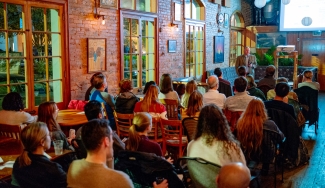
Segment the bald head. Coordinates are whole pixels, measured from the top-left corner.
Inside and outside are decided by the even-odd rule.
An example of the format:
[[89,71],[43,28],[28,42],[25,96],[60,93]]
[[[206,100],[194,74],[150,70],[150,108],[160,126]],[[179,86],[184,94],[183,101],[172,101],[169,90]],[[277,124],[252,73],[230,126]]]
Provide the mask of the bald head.
[[219,174],[216,179],[218,187],[219,188],[247,188],[249,187],[250,179],[250,172],[248,168],[244,165],[241,163],[230,163],[228,164],[223,166],[220,170]]
[[215,75],[211,75],[210,77],[209,75],[208,82],[209,89],[216,89],[217,91],[218,87],[218,83],[219,81],[217,76]]

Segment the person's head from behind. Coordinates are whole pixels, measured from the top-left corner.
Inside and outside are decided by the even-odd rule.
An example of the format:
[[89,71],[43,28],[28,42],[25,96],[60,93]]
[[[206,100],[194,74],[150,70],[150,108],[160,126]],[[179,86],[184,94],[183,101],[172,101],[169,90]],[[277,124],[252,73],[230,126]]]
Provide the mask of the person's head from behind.
[[207,80],[208,84],[207,82],[209,89],[216,89],[217,91],[218,87],[219,81],[217,76],[216,75],[212,75],[208,77],[208,82]]
[[283,82],[284,83],[288,83],[288,79],[284,77],[280,77],[276,80],[276,84],[279,83]]
[[93,87],[94,76],[95,77],[99,75],[103,73],[100,72],[96,72],[95,75],[94,73],[90,79],[90,83]]
[[214,69],[214,73],[218,78],[222,76],[222,73],[221,68],[218,67]]
[[45,102],[40,104],[38,110],[38,121],[40,121],[46,123],[48,126],[48,128],[51,132],[52,130],[52,126],[58,126],[56,119],[57,118],[59,109],[58,108],[55,102],[51,101],[47,102]]
[[28,156],[28,152],[32,153],[36,151],[37,150],[41,151],[45,151],[49,149],[51,145],[51,140],[49,131],[46,124],[42,122],[35,122],[30,124],[23,129],[22,130],[20,134],[21,141],[24,147],[24,150],[19,159],[20,168],[21,167],[27,166],[31,164],[31,160]]
[[309,70],[305,70],[303,73],[303,81],[311,81],[313,77],[313,72]]
[[267,67],[265,71],[266,71],[266,76],[269,77],[273,77],[275,73],[275,71],[276,69],[274,65],[271,65],[267,66]]
[[170,74],[163,74],[160,79],[159,85],[160,91],[161,93],[166,94],[171,91],[173,91],[172,78]]
[[129,129],[129,139],[127,143],[126,148],[127,150],[136,151],[137,151],[138,147],[139,147],[139,143],[141,139],[140,134],[142,135],[143,134],[145,135],[146,133],[151,131],[152,125],[152,118],[150,114],[146,112],[138,112],[140,113],[136,113],[133,119],[132,124]]
[[186,112],[187,115],[190,116],[194,116],[196,112],[202,111],[201,110],[203,106],[203,97],[201,93],[200,92],[196,90],[197,91],[192,92],[189,98],[188,102],[188,106]]
[[244,77],[240,77],[236,78],[234,82],[234,86],[237,92],[242,92],[246,91],[247,87],[247,79]]
[[146,94],[147,90],[148,90],[149,86],[154,85],[156,86],[156,83],[154,81],[150,81],[146,83],[143,91],[143,94]]
[[263,133],[263,124],[268,118],[268,117],[264,104],[262,100],[256,97],[249,102],[249,103],[246,109],[238,120],[237,125],[237,137],[241,144],[242,148],[244,148],[246,155],[246,156],[250,157],[251,151],[255,152],[259,150],[261,143],[262,145]]
[[145,96],[144,96],[141,106],[142,111],[149,112],[149,108],[151,104],[156,103],[158,103],[158,99],[159,89],[156,85],[150,85],[148,89]]
[[246,46],[244,49],[244,55],[249,55],[250,53],[250,48]]
[[248,83],[247,87],[248,89],[253,88],[255,88],[257,86],[253,77],[254,76],[248,75],[246,77]]
[[240,76],[244,76],[245,77],[247,73],[246,66],[239,66],[237,70],[238,71],[238,75]]
[[107,87],[107,83],[106,76],[104,74],[100,73],[95,75],[94,75],[92,83],[92,87],[93,86],[97,89],[105,89]]
[[82,142],[84,145],[88,153],[92,153],[103,152],[104,149],[108,158],[113,157],[113,146],[112,131],[107,120],[103,119],[93,119],[88,122],[82,127],[81,136]]
[[197,84],[195,80],[192,80],[190,81],[186,84],[185,92],[188,94],[190,94],[194,91],[197,90]]
[[284,97],[288,95],[290,89],[290,85],[289,87],[288,83],[280,82],[281,83],[277,83],[275,89],[276,96],[284,98],[282,97]]
[[205,141],[206,145],[210,145],[212,144],[214,139],[216,139],[220,141],[227,141],[232,140],[234,139],[227,121],[220,108],[218,107],[214,104],[210,104],[203,107],[200,113],[197,125],[197,130],[195,136],[195,140],[200,137],[203,136],[205,137]]
[[120,93],[129,92],[133,89],[132,85],[132,81],[128,79],[122,79],[119,83]]
[[9,93],[3,98],[2,105],[3,110],[14,111],[20,111],[24,109],[23,99],[22,98],[19,93],[15,92],[10,92],[12,93]]
[[101,103],[95,100],[92,100],[88,102],[84,107],[84,111],[88,121],[92,120],[93,119],[102,119],[104,116],[102,107]]
[[244,165],[241,163],[231,163],[224,165],[220,170],[218,175],[216,178],[216,182],[218,186],[218,188],[248,188],[250,183],[250,177],[251,177],[249,169]]

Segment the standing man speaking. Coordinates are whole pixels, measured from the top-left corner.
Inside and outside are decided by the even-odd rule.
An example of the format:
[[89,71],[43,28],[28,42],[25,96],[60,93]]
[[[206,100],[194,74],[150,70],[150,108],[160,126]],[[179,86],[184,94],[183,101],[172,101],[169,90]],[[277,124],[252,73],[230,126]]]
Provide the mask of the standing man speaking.
[[241,66],[245,66],[246,68],[246,72],[254,77],[255,75],[255,74],[254,70],[257,64],[255,55],[251,55],[250,52],[250,48],[246,46],[244,50],[244,55],[242,55],[237,57],[235,66],[237,74],[238,76],[238,67]]

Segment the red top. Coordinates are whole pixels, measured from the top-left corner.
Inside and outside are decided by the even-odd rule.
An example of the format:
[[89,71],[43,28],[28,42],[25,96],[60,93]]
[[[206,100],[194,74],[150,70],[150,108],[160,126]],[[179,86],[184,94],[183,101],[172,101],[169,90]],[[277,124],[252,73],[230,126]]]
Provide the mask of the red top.
[[[166,111],[166,109],[164,105],[159,103],[155,103],[151,105],[150,104],[149,111],[149,112],[156,113],[160,114]],[[142,101],[140,101],[135,104],[134,112],[144,112],[141,109],[141,107]]]
[[138,150],[137,151],[141,152],[152,153],[156,154],[158,156],[163,156],[162,153],[162,151],[160,145],[157,143],[149,140],[147,136],[141,135],[141,140],[139,144]]

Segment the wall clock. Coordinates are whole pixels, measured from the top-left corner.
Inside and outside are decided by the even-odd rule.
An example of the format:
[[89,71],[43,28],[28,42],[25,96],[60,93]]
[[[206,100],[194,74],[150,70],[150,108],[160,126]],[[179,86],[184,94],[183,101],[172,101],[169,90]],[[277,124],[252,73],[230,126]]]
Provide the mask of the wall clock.
[[216,18],[217,20],[217,22],[219,25],[223,23],[224,21],[224,15],[222,13],[218,13]]

